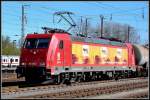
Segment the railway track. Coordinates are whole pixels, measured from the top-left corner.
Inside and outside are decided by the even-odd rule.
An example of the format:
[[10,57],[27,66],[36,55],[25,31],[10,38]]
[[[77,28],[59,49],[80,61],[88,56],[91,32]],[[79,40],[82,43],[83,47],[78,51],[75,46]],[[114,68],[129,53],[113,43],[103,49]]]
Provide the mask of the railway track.
[[[86,97],[94,95],[107,94],[115,92],[123,91],[132,89],[148,87],[148,79],[134,78],[132,79],[124,79],[117,81],[103,81],[99,82],[97,81],[93,82],[89,82],[83,83],[73,84],[70,86],[62,85],[58,85],[44,86],[34,87],[19,89],[13,88],[12,91],[6,91],[6,89],[2,89],[2,98],[75,98]],[[10,88],[9,90],[11,90]]]
[[[64,84],[57,85],[51,84],[39,84],[41,83],[35,84],[28,84],[27,82],[27,84],[23,81],[14,81],[10,82],[2,82],[2,88],[3,86],[2,91],[2,93],[6,93],[17,92],[28,90],[30,91],[31,90],[32,92],[33,88],[35,90],[41,89],[54,88],[61,88],[67,86]],[[82,85],[94,84],[101,83],[111,82],[115,82],[115,80],[106,80],[102,81],[94,81],[88,82],[74,83],[70,84],[73,86]],[[137,80],[137,78],[132,78],[128,79],[121,79],[117,81],[124,81],[133,80]],[[144,76],[143,78],[145,78]],[[138,79],[140,79],[139,77]]]
[[[147,88],[142,88],[138,89],[135,89],[127,91],[119,92],[111,94],[102,95],[98,96],[89,97],[89,99],[110,99],[114,98],[121,99],[125,99],[123,98],[129,99],[142,98],[146,98],[144,99],[148,98],[148,93],[149,89]],[[81,99],[85,99],[88,97],[83,97],[85,98],[79,98]]]
[[1,76],[2,74],[1,79],[2,83],[2,87],[9,86],[16,86],[20,84],[23,84],[25,80],[24,78],[17,79],[17,77],[16,73],[2,73]]
[[2,81],[10,80],[14,80],[18,78],[17,77],[15,73],[2,73]]
[[5,83],[9,83],[10,81],[10,83],[20,81],[24,81],[26,79],[23,78],[17,79],[17,75],[14,73],[2,73],[2,78],[1,76],[3,84],[5,81]]

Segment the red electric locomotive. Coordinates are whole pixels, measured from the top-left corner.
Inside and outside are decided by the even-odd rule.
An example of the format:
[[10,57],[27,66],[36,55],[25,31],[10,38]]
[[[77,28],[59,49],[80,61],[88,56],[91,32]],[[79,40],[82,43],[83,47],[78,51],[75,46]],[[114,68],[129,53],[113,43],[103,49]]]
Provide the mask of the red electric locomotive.
[[113,78],[117,76],[122,77],[135,77],[137,74],[137,70],[138,66],[136,65],[135,56],[135,51],[133,47],[130,43],[122,43],[120,42],[103,39],[96,39],[85,37],[77,36],[73,36],[70,34],[60,29],[56,29],[44,28],[46,33],[42,34],[29,34],[27,35],[21,50],[20,61],[20,65],[16,70],[18,78],[19,77],[25,77],[26,81],[41,80],[52,80],[57,83],[60,83],[66,81],[64,80],[75,81],[83,81]]

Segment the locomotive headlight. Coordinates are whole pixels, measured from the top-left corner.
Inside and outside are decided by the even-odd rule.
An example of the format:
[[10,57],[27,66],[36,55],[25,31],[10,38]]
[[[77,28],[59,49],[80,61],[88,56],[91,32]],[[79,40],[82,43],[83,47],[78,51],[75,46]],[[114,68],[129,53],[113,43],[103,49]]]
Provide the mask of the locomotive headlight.
[[28,65],[33,66],[35,66],[37,64],[33,62],[29,62]]
[[40,66],[45,66],[46,64],[44,62],[40,62]]
[[21,65],[25,65],[25,63],[21,63]]
[[33,63],[30,64],[34,66],[37,64],[33,62]]
[[30,63],[29,61],[28,65],[32,65],[31,61]]

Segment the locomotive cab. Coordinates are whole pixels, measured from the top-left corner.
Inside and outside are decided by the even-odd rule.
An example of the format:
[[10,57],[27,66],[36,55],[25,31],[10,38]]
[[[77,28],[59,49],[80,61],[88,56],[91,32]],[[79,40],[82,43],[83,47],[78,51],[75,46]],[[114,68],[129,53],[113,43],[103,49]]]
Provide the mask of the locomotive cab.
[[37,76],[37,75],[41,77],[42,76],[45,74],[46,66],[46,57],[51,39],[52,35],[50,34],[28,34],[26,38],[23,45],[21,50],[20,61],[20,65],[17,69],[17,74],[18,78],[19,76],[21,77],[25,76],[26,80],[27,80],[32,77],[36,78],[40,78],[38,77]]
[[[64,50],[67,50],[68,48],[69,42],[67,42],[71,40],[69,40],[69,36],[67,33],[51,32],[52,33],[44,34],[28,34],[21,49],[20,61],[20,65],[17,69],[16,71],[18,79],[20,77],[25,77],[25,79],[26,81],[43,80],[51,79],[52,75],[52,74],[56,74],[54,71],[54,67],[57,66],[62,66],[69,63],[66,60],[65,64],[63,59],[67,59],[68,55],[66,53],[64,57]],[[63,48],[66,47],[68,47],[67,48]]]

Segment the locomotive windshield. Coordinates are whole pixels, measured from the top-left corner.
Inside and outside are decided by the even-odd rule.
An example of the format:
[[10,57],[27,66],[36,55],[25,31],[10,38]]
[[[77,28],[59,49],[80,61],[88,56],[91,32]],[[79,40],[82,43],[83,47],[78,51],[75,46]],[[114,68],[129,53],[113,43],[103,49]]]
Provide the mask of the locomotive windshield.
[[24,48],[30,49],[41,48],[48,48],[49,43],[50,39],[48,38],[37,38],[39,39],[35,38],[29,38],[31,39],[26,39],[24,44]]

